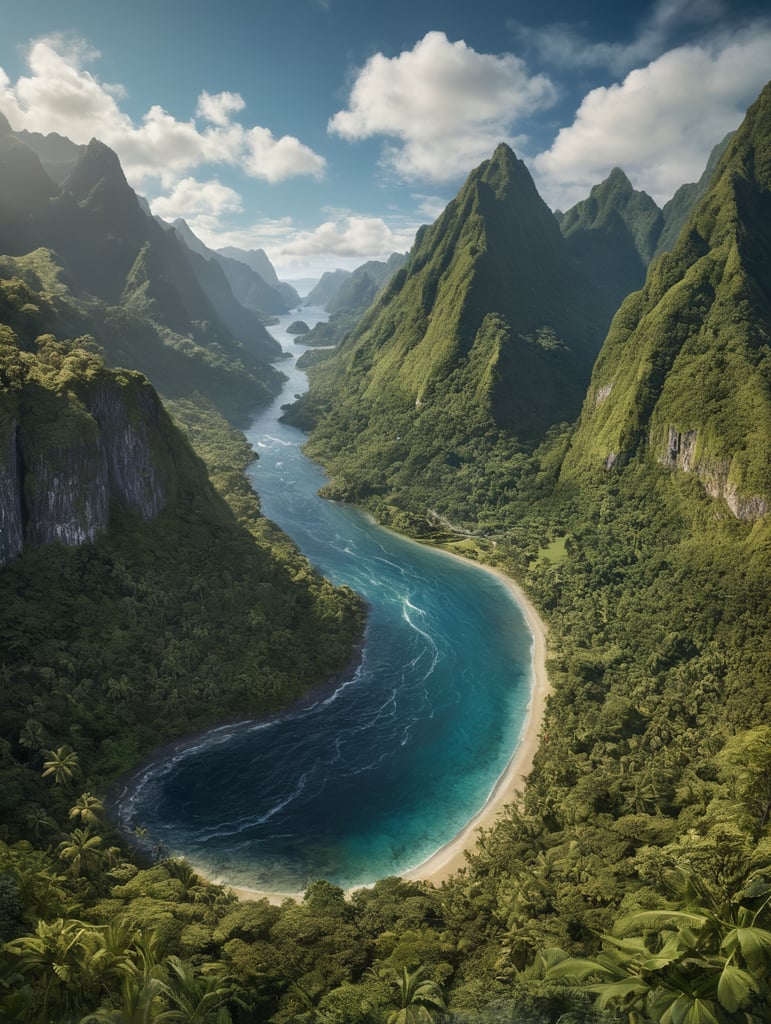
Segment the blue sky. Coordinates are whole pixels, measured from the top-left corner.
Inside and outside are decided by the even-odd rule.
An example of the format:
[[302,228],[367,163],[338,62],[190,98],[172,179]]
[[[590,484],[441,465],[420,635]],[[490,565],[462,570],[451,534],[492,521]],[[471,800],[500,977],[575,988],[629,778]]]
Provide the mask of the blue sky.
[[60,133],[82,144],[95,135],[116,150],[131,183],[165,220],[183,216],[207,245],[265,249],[283,279],[308,277],[408,249],[420,224],[432,221],[472,169],[504,139],[529,166],[541,194],[552,208],[567,209],[617,165],[662,205],[682,182],[698,179],[712,146],[738,123],[771,74],[771,16],[765,3],[716,0],[656,0],[649,2],[441,0],[185,0],[28,0],[4,11],[0,55],[0,107],[15,128]]

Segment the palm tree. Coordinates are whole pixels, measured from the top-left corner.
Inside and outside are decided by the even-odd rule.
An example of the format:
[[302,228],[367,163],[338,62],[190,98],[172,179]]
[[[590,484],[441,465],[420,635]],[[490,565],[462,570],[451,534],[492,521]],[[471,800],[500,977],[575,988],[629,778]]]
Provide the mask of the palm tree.
[[48,814],[46,810],[38,805],[32,805],[26,815],[25,820],[28,827],[35,838],[40,838],[43,831],[52,832],[59,831],[56,821]]
[[83,827],[96,829],[100,824],[101,815],[104,813],[104,808],[103,803],[89,792],[84,792],[75,802],[75,803],[69,811],[69,819],[73,822],[79,822]]
[[60,844],[57,851],[59,858],[67,864],[72,874],[92,878],[101,864],[102,856],[102,838],[87,829],[74,829],[70,836]]
[[53,780],[56,785],[67,785],[74,781],[80,773],[79,759],[77,754],[70,746],[64,745],[53,751],[48,751],[48,759],[44,761],[42,777],[53,776]]
[[231,987],[222,979],[221,975],[213,971],[207,975],[196,974],[192,966],[175,956],[170,956],[167,961],[170,970],[169,983],[164,986],[166,996],[174,1007],[169,1018],[182,1024],[205,1024],[231,1020],[225,1006],[233,998]]
[[318,1004],[326,992],[325,986],[319,983],[302,985],[298,982],[291,982],[287,990],[288,994],[301,1005],[302,1010],[291,1017],[292,1024],[323,1024],[328,1019],[319,1008]]
[[82,1018],[80,1024],[172,1024],[180,1019],[166,1004],[164,999],[165,989],[164,983],[158,977],[136,974],[125,977],[122,982],[119,1005],[115,1008],[102,1008]]
[[82,1010],[80,974],[81,963],[88,953],[89,930],[81,921],[58,918],[50,922],[40,920],[34,933],[11,941],[5,946],[6,950],[18,958],[17,962],[19,974],[29,978],[40,1001],[40,1020],[68,1020],[72,1014]]
[[771,895],[757,909],[716,902],[705,884],[693,875],[682,876],[685,908],[638,912],[616,922],[613,935],[601,936],[605,948],[592,959],[576,959],[554,953],[547,958],[546,978],[595,995],[597,1008],[615,1007],[627,1012],[630,1022],[706,1024],[733,1024],[771,1019],[771,992],[768,979],[771,975]]
[[388,1024],[432,1024],[434,1011],[444,1012],[446,1007],[442,991],[438,983],[425,978],[425,971],[421,966],[410,972],[404,966],[401,972],[392,979],[399,993],[399,1008],[388,1017]]
[[34,719],[28,719],[21,731],[19,737],[19,745],[28,750],[28,760],[31,765],[36,755],[38,755],[43,751],[46,745],[44,729],[40,722]]

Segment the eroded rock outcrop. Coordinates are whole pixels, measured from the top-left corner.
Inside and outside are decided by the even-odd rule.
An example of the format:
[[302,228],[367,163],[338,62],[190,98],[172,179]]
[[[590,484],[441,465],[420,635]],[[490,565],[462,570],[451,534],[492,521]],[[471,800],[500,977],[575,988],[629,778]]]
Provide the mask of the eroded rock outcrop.
[[155,392],[141,375],[134,373],[113,374],[105,370],[71,390],[53,391],[31,380],[17,391],[0,393],[0,565],[12,559],[29,546],[39,546],[57,542],[73,546],[91,541],[108,527],[116,502],[135,511],[147,522],[157,517],[166,505],[175,484],[174,459],[168,431],[170,424]]

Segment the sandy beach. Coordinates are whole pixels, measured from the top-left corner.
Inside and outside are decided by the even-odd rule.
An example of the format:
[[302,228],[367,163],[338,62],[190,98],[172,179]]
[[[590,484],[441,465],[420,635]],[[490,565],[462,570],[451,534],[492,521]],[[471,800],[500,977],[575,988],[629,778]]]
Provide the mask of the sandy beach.
[[[525,780],[531,769],[538,746],[546,702],[550,687],[546,671],[546,627],[534,607],[518,584],[500,569],[475,562],[480,568],[494,575],[505,584],[522,610],[533,637],[532,660],[532,685],[526,718],[519,743],[502,775],[498,779],[485,804],[453,839],[416,867],[401,874],[403,878],[411,880],[425,880],[437,886],[467,864],[464,851],[475,847],[477,830],[489,828],[505,806],[515,802],[524,789]],[[278,905],[288,898],[301,899],[302,893],[272,893],[238,887],[230,887],[240,900],[266,899],[270,902]],[[469,560],[455,553],[443,551],[449,557],[455,558],[468,564]]]

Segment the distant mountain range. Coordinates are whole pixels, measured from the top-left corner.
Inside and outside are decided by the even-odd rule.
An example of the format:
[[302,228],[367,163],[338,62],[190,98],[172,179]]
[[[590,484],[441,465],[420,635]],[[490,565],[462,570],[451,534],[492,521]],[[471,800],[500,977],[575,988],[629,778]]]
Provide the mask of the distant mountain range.
[[[246,266],[210,253],[188,230],[181,233],[155,219],[128,184],[115,154],[95,139],[87,146],[76,146],[62,137],[13,132],[5,119],[0,117],[0,253],[28,262],[15,270],[26,275],[29,286],[37,288],[27,254],[39,251],[45,279],[55,278],[59,305],[69,304],[69,318],[77,322],[80,332],[93,334],[111,365],[127,365],[145,372],[165,395],[177,396],[197,391],[207,396],[228,415],[238,417],[280,388],[281,375],[270,364],[281,355],[281,346],[267,333],[263,321],[274,309],[288,309],[287,301]],[[220,259],[234,277],[238,267],[252,282],[252,293],[268,295],[273,308],[268,312],[245,306],[236,298]]]

